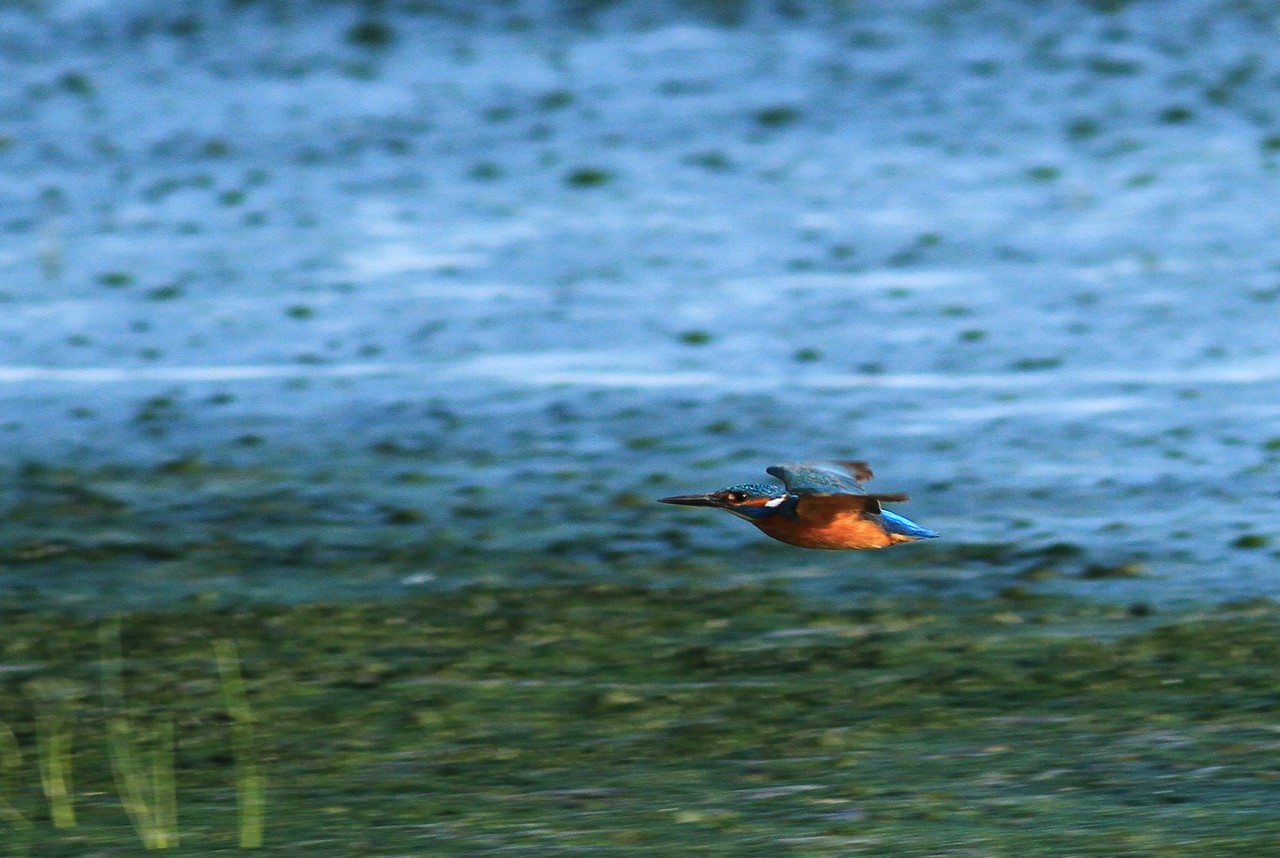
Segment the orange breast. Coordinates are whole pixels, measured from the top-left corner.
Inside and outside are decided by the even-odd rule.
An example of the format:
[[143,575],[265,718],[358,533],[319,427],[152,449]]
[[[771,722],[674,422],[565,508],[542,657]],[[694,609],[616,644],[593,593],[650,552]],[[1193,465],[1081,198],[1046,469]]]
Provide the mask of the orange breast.
[[834,515],[823,516],[817,521],[807,521],[802,517],[796,520],[785,516],[774,516],[753,522],[765,534],[777,540],[800,547],[818,549],[849,550],[882,548],[908,539],[886,532],[876,521],[865,519],[860,511],[849,511]]

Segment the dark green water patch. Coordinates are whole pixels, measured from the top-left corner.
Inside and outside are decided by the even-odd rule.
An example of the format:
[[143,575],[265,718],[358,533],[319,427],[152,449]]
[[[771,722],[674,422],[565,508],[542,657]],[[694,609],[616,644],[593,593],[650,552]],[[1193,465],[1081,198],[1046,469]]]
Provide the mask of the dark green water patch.
[[[435,487],[446,478],[424,470],[408,480],[398,465],[387,473],[338,468],[329,471],[218,462],[188,455],[153,466],[60,467],[35,463],[9,469],[0,493],[0,607],[73,608],[95,612],[152,610],[198,598],[204,605],[250,602],[296,602],[403,595],[475,585],[628,582],[658,588],[683,584],[733,586],[748,581],[791,581],[796,591],[857,602],[869,591],[949,588],[969,594],[999,591],[1030,566],[1059,578],[1073,576],[1089,558],[1076,544],[1023,545],[1011,542],[967,542],[957,537],[882,553],[800,553],[726,517],[677,515],[652,499],[660,490],[646,486],[606,494],[600,489],[562,493],[553,481],[539,504],[511,504],[498,488],[469,484]],[[724,539],[738,540],[727,552]]]
[[[154,742],[153,726],[174,719],[180,854],[207,855],[236,847],[236,766],[213,659],[214,640],[236,640],[254,714],[255,753],[267,776],[266,846],[275,853],[354,854],[1045,855],[1114,856],[1273,855],[1280,822],[1273,809],[1280,781],[1279,607],[1263,600],[1179,617],[1030,594],[987,600],[884,596],[855,607],[826,607],[765,586],[718,589],[587,585],[477,588],[392,601],[133,614],[122,617],[124,704],[101,702],[98,621],[86,616],[7,609],[0,618],[0,720],[12,728],[24,753],[6,797],[31,827],[24,835],[11,825],[0,842],[41,856],[138,851],[103,752],[107,724],[123,704],[140,743]],[[70,711],[77,827],[55,830],[38,784],[38,737],[55,698]]]

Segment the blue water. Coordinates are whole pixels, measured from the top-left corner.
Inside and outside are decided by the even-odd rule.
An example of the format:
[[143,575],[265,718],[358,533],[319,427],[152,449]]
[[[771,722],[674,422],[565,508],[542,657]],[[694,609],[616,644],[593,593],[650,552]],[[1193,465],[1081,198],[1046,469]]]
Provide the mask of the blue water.
[[[730,27],[681,8],[618,3],[586,23],[527,4],[467,21],[393,8],[383,18],[396,37],[385,49],[350,44],[355,8],[297,3],[272,6],[65,3],[3,10],[0,59],[0,382],[3,460],[88,469],[169,462],[183,456],[253,471],[246,494],[283,489],[330,498],[332,516],[276,522],[294,537],[378,545],[386,505],[422,511],[422,525],[393,530],[406,545],[443,530],[496,556],[535,557],[568,538],[615,546],[634,558],[757,551],[758,534],[725,516],[640,506],[637,499],[755,480],[775,461],[858,456],[876,465],[879,489],[913,494],[903,513],[946,536],[938,544],[856,557],[760,552],[750,575],[832,579],[854,588],[943,581],[983,589],[1006,583],[1012,568],[958,563],[946,545],[1079,546],[1083,558],[1044,585],[1113,598],[1210,600],[1279,593],[1280,187],[1274,22],[1225,2],[1122,4],[1109,14],[1086,4],[858,3],[850,12],[819,2],[786,19],[757,9]],[[154,522],[213,527],[169,498],[154,501]],[[1139,579],[1079,578],[1082,566],[1141,563]],[[368,583],[376,592],[450,576],[443,568]],[[58,585],[87,598],[107,585],[98,573]],[[275,583],[232,579],[215,587],[276,596]],[[110,586],[127,590],[139,567],[122,568]],[[331,576],[310,578],[317,596],[339,587]],[[238,488],[206,482],[189,490],[235,495]]]

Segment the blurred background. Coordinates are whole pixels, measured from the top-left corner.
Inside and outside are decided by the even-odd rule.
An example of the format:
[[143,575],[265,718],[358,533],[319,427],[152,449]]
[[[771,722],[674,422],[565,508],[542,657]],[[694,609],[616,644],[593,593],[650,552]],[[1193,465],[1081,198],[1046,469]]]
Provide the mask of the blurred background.
[[[1127,608],[1134,616],[1279,595],[1280,429],[1280,6],[1260,0],[615,0],[181,0],[13,0],[0,4],[0,601],[4,610],[199,611],[452,595],[476,587],[774,588],[854,609],[876,598],[1062,597]],[[773,462],[853,457],[871,461],[878,490],[912,494],[902,512],[945,536],[928,544],[857,554],[795,551],[722,514],[660,507],[652,498],[760,480]]]
[[[0,8],[0,381],[7,406],[3,427],[5,589],[44,599],[178,599],[199,593],[287,599],[460,584],[478,577],[617,575],[636,565],[738,556],[734,573],[828,577],[868,568],[925,587],[987,576],[993,558],[1048,546],[1080,555],[1064,573],[1140,563],[1160,581],[1089,583],[1150,598],[1273,592],[1280,363],[1277,192],[1280,133],[1274,8],[1247,2],[490,2],[31,2]],[[652,496],[757,479],[773,461],[851,456],[872,460],[882,489],[914,494],[909,513],[946,534],[946,542],[876,559],[795,555],[727,518],[654,507]],[[351,572],[347,552],[381,552],[378,568]]]

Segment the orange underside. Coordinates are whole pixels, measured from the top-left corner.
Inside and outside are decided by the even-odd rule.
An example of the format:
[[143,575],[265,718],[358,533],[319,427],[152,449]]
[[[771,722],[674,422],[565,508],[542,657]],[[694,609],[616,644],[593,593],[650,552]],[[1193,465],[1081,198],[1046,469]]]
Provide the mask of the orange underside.
[[818,524],[781,516],[772,517],[753,522],[765,534],[779,541],[804,548],[841,550],[877,549],[904,542],[914,541],[911,537],[886,532],[876,521],[865,518],[858,512],[851,512],[834,516]]

